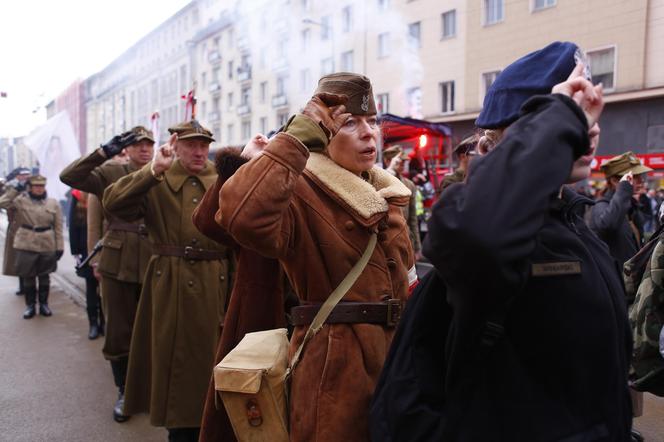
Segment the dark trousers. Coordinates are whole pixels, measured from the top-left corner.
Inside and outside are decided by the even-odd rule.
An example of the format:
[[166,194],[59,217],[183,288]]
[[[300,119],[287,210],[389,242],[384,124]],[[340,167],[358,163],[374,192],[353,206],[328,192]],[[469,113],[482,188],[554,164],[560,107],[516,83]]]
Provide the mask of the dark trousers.
[[104,318],[101,306],[101,301],[98,290],[99,286],[98,282],[94,276],[85,276],[86,292],[86,308],[90,326],[91,325],[100,325],[104,324]]
[[130,283],[114,279],[106,276],[102,276],[101,290],[103,309],[106,319],[105,340],[103,350],[104,357],[108,360],[116,360],[128,358],[134,321],[141,290],[141,285],[137,283]]
[[36,277],[20,277],[24,289],[25,297],[26,306],[34,306],[36,303],[38,295],[40,305],[47,305],[50,287],[50,278],[48,273],[44,274],[41,274]]
[[168,442],[198,442],[200,427],[195,427],[193,428],[176,428],[168,429]]

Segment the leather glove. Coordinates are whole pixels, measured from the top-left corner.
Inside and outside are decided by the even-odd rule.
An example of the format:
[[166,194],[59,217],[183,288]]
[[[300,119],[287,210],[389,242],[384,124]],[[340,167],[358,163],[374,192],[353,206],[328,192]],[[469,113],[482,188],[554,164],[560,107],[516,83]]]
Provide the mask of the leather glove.
[[319,125],[327,137],[328,143],[343,125],[351,114],[346,112],[344,104],[348,101],[348,96],[326,93],[320,93],[313,96],[309,102],[305,106],[302,113]]
[[57,250],[55,253],[56,258],[58,261],[62,258],[64,251],[62,250]]
[[136,137],[130,130],[119,135],[114,136],[111,140],[101,146],[107,158],[111,158],[118,154],[126,147],[134,143],[136,138]]

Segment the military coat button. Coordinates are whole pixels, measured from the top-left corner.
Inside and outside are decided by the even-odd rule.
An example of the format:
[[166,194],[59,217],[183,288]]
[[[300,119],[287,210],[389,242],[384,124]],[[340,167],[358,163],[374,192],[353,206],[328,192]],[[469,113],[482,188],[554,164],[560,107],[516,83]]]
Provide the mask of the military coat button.
[[192,186],[196,187],[197,186],[197,182],[194,180],[193,179],[191,183],[192,185]]
[[197,238],[193,238],[191,241],[192,244],[196,244],[198,242]]
[[220,275],[219,279],[222,281],[226,280],[225,279],[225,276],[224,275]]
[[194,284],[193,280],[189,280],[187,284],[188,284],[188,286],[192,287]]
[[195,260],[191,260],[188,262],[192,265],[195,264]]
[[195,196],[192,200],[193,203],[198,203],[198,198],[195,198]]
[[345,225],[344,224],[346,230],[351,231],[354,229],[355,225],[355,223],[354,222],[349,220],[349,221],[346,222]]
[[161,276],[162,273],[161,270],[157,270],[156,273],[157,276]]

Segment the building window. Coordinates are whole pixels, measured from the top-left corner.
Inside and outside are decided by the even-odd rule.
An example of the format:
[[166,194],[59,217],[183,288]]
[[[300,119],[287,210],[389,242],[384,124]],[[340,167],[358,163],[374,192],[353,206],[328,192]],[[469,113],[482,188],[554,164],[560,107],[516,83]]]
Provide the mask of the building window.
[[417,49],[421,47],[421,29],[420,22],[416,22],[408,25],[408,41],[410,48]]
[[604,89],[609,91],[615,89],[615,76],[616,52],[615,47],[587,52],[593,83],[596,84],[603,83]]
[[390,52],[389,37],[389,33],[385,32],[378,35],[378,58],[383,58],[388,56]]
[[243,87],[241,91],[241,105],[246,105],[250,104],[251,98],[251,88],[249,87]]
[[233,133],[234,125],[232,124],[228,124],[227,127],[227,144],[231,145],[233,142]]
[[310,11],[311,7],[311,1],[309,0],[301,0],[302,7],[303,11]]
[[205,88],[207,84],[207,74],[206,72],[202,72],[201,75],[201,82],[202,88]]
[[227,95],[227,109],[228,111],[232,110],[233,106],[233,92],[229,92]]
[[305,29],[301,31],[302,51],[307,51],[309,48],[310,44],[310,36],[311,32],[310,29]]
[[228,79],[231,80],[232,80],[233,76],[233,62],[232,60],[228,62]]
[[201,115],[202,119],[206,119],[207,113],[207,102],[205,101],[204,100],[201,104]]
[[321,62],[321,76],[333,73],[334,69],[332,56],[324,59]]
[[486,72],[482,74],[482,90],[483,94],[482,96],[482,100],[491,86],[494,82],[501,71],[497,69],[497,71]]
[[451,113],[455,111],[455,82],[453,81],[439,83],[440,96],[441,100],[441,113]]
[[378,9],[382,11],[389,9],[390,4],[390,0],[378,0]]
[[286,80],[284,76],[281,76],[276,78],[276,95],[278,96],[282,96],[286,94]]
[[352,6],[347,6],[342,9],[342,32],[349,32],[352,30],[353,24],[352,10]]
[[243,121],[242,124],[241,128],[242,134],[242,140],[244,141],[248,140],[251,136],[251,121],[249,120],[247,121]]
[[277,116],[277,127],[281,127],[285,125],[287,123],[289,116],[290,115],[286,112],[287,113],[278,113]]
[[354,65],[353,61],[354,57],[354,53],[351,49],[351,51],[347,51],[342,53],[341,56],[341,67],[342,71],[351,72],[354,70]]
[[417,87],[414,87],[407,90],[408,108],[408,116],[416,118],[422,118],[421,105],[421,88]]
[[500,22],[504,19],[504,0],[484,0],[484,24],[489,25]]
[[452,10],[442,14],[442,37],[443,39],[452,37],[456,36],[456,10]]
[[556,4],[556,0],[533,0],[533,10],[539,10],[544,9],[555,6]]
[[268,93],[267,89],[268,85],[267,81],[264,81],[260,83],[260,103],[266,103]]
[[376,100],[377,110],[379,114],[389,113],[389,94],[387,93],[383,93],[376,96]]
[[330,37],[332,24],[331,23],[331,16],[327,15],[322,17],[321,18],[321,40],[328,40]]
[[260,133],[264,135],[268,134],[267,133],[267,117],[261,117],[259,121]]
[[303,92],[309,92],[312,90],[312,86],[311,73],[310,69],[304,69],[300,71],[300,91]]

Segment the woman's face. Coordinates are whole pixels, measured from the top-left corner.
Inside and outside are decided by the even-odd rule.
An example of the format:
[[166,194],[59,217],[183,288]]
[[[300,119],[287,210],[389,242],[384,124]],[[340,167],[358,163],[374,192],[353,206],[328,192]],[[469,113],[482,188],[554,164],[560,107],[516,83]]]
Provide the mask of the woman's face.
[[590,147],[588,151],[574,162],[567,182],[569,184],[577,182],[588,178],[591,173],[591,164],[594,158],[594,155],[598,144],[600,132],[600,128],[598,123],[595,123],[590,129],[588,133],[590,138]]
[[330,142],[327,148],[327,152],[330,158],[336,163],[342,167],[357,175],[372,168],[375,163],[376,159],[377,148],[376,148],[379,129],[376,116],[352,115],[348,119]]

